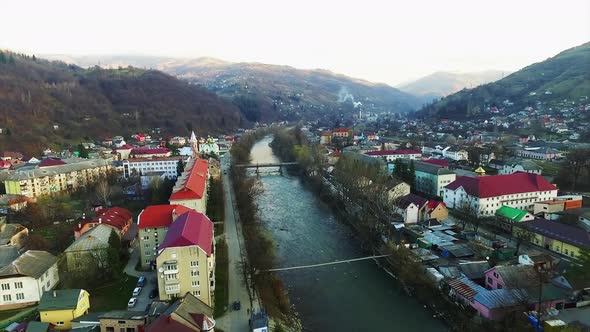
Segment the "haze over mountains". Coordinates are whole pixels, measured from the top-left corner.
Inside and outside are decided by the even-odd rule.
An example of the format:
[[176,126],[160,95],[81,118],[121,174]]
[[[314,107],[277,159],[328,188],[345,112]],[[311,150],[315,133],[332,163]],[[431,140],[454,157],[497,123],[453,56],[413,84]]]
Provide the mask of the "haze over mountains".
[[83,67],[100,66],[111,68],[131,66],[153,68],[206,87],[221,96],[234,100],[249,121],[260,121],[282,119],[314,119],[318,117],[332,116],[336,113],[356,112],[362,106],[376,112],[408,112],[417,110],[424,104],[425,99],[401,91],[388,85],[375,83],[338,74],[325,70],[307,70],[284,66],[255,63],[234,63],[212,58],[183,59],[175,58],[114,55],[110,56],[87,56],[47,55],[48,58],[77,64]]
[[506,113],[521,111],[528,106],[535,108],[542,104],[549,107],[554,107],[559,103],[566,101],[572,105],[577,105],[581,100],[590,97],[590,46],[589,42],[564,51],[544,61],[532,64],[498,81],[482,85],[473,89],[466,89],[446,97],[422,109],[418,114],[425,119],[445,118],[463,120],[470,117],[476,117],[485,113],[489,107],[508,108]]
[[435,98],[443,97],[459,91],[465,88],[473,88],[483,84],[493,82],[510,74],[508,71],[492,70],[478,72],[464,73],[440,71],[413,81],[404,83],[396,86],[401,90],[414,95]]

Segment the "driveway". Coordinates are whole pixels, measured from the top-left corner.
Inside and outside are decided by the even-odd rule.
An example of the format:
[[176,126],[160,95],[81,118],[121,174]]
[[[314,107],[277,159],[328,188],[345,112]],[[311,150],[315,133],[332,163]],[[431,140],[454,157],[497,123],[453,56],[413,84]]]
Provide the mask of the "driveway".
[[[142,290],[139,296],[136,296],[138,300],[136,306],[133,308],[128,308],[128,310],[133,311],[144,311],[147,307],[152,301],[159,298],[149,299],[149,294],[153,289],[157,287],[157,275],[155,271],[143,272],[145,271],[136,271],[135,267],[139,259],[139,249],[135,246],[132,250],[129,260],[124,270],[125,273],[132,276],[138,277],[142,276],[146,277],[146,281]],[[133,294],[129,294],[129,298],[131,298]]]

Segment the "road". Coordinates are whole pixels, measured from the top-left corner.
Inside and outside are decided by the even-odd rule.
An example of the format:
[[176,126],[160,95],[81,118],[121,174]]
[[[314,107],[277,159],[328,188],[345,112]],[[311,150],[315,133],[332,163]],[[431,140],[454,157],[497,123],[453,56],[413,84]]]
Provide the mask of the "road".
[[[149,294],[153,289],[157,287],[157,276],[155,271],[148,272],[140,271],[136,271],[135,267],[138,262],[139,258],[139,249],[137,246],[138,241],[136,241],[131,253],[127,264],[124,270],[125,273],[132,276],[138,277],[142,276],[146,277],[146,281],[144,286],[139,296],[136,296],[138,301],[134,308],[128,308],[128,310],[133,311],[144,311],[151,302],[158,298],[153,299],[149,299]],[[133,294],[129,294],[129,298],[131,298]]]
[[[241,301],[241,310],[237,311],[229,309],[222,317],[216,318],[217,326],[224,331],[231,332],[240,332],[249,331],[248,321],[249,317],[247,311],[251,312],[250,298],[242,267],[245,259],[245,248],[243,248],[243,238],[241,235],[241,229],[236,220],[236,215],[234,205],[233,192],[228,174],[229,173],[230,157],[227,152],[221,159],[222,176],[225,204],[225,238],[228,246],[229,274],[229,306],[235,301]],[[258,310],[257,300],[254,300],[254,309]]]

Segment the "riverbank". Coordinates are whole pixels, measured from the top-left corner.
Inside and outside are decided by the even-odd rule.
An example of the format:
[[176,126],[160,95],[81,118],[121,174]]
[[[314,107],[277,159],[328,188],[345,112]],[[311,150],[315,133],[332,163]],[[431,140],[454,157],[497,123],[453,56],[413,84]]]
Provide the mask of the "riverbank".
[[[272,324],[275,331],[282,331],[286,325],[289,331],[301,331],[301,325],[290,304],[286,288],[280,279],[273,273],[258,273],[275,267],[276,258],[274,249],[275,245],[269,233],[264,230],[258,219],[258,207],[255,201],[258,196],[262,193],[262,189],[256,177],[249,176],[246,170],[241,168],[232,168],[233,189],[235,193],[237,208],[242,229],[242,233],[248,259],[248,265],[243,267],[246,280],[250,280],[261,302],[260,307],[264,309],[273,320]],[[271,130],[260,130],[244,136],[233,146],[231,152],[234,164],[246,164],[251,162],[250,151],[255,143],[265,136],[271,133]]]

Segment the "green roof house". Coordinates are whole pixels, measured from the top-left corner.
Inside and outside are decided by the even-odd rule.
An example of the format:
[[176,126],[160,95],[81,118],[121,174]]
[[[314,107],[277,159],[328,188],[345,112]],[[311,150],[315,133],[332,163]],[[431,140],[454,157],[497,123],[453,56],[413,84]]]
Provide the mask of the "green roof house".
[[503,205],[496,211],[495,215],[504,221],[510,223],[520,222],[524,221],[533,220],[534,216],[530,213],[526,211]]

